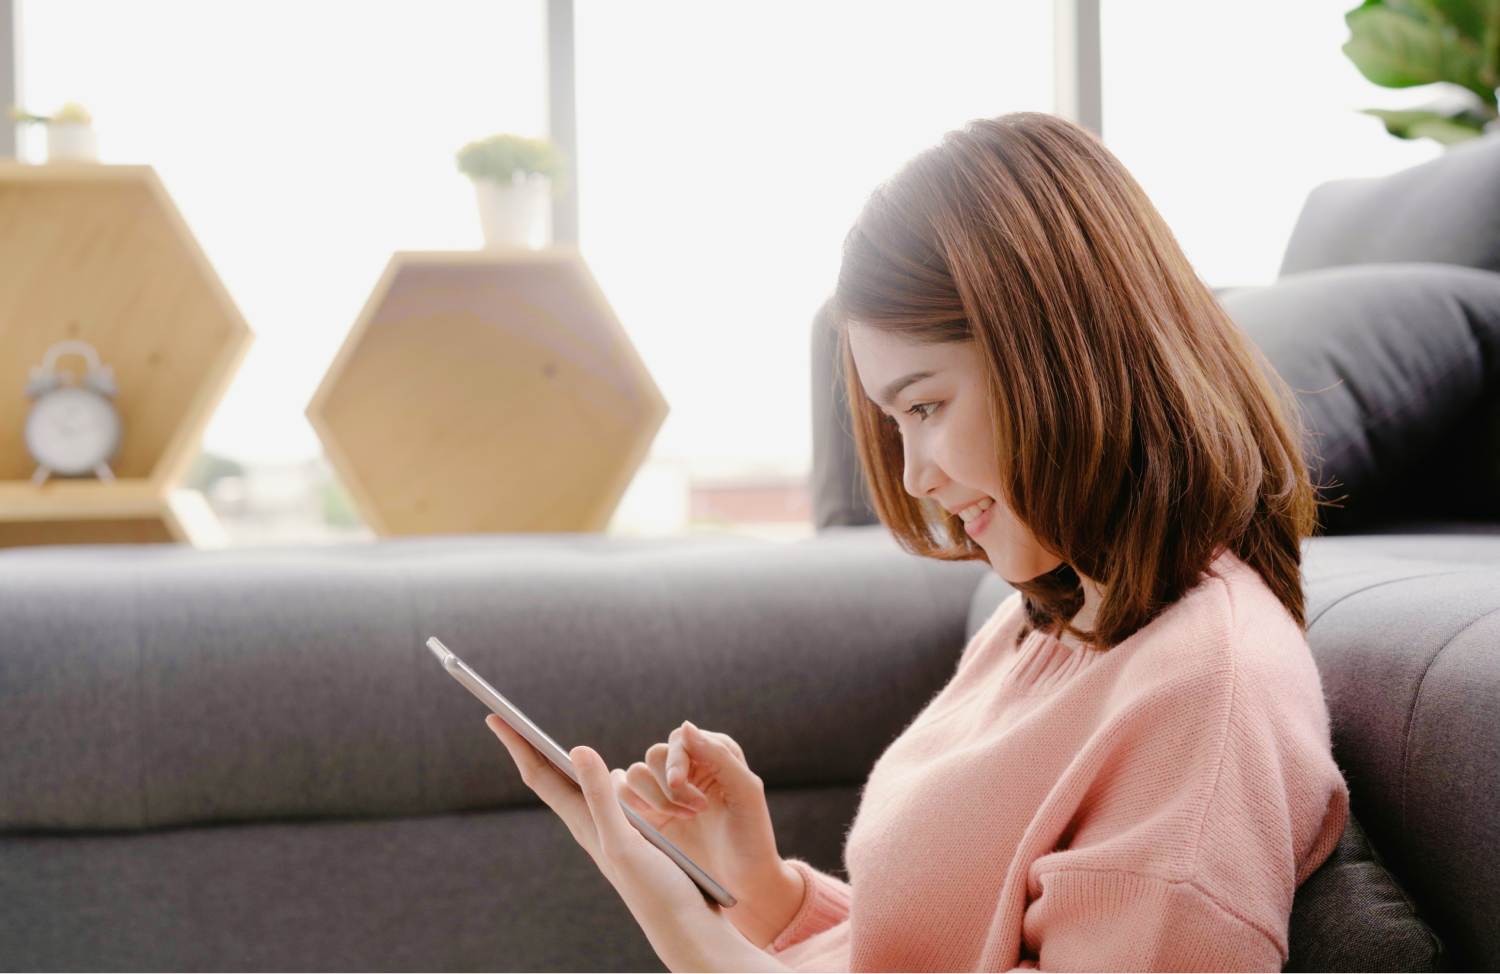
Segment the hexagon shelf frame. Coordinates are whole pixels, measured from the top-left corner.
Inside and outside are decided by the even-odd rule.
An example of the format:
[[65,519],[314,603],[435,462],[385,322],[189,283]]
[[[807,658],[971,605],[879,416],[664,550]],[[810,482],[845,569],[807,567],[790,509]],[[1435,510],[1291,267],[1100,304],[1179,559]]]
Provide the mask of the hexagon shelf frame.
[[[151,167],[80,164],[35,166],[0,162],[0,520],[32,520],[26,511],[58,493],[83,510],[94,502],[107,510],[112,495],[155,495],[160,505],[191,464],[203,429],[254,337]],[[115,401],[125,426],[121,451],[112,464],[117,481],[51,481],[38,487],[28,482],[35,468],[21,436],[30,403],[24,394],[30,366],[40,364],[47,347],[66,337],[88,341],[113,370],[120,389]]]
[[668,407],[581,257],[569,248],[515,252],[398,253],[393,256],[306,411],[335,468],[372,529],[381,535],[603,530],[665,417]]
[[51,544],[183,543],[202,548],[224,547],[228,540],[223,528],[200,491],[174,490],[164,494],[143,483],[125,484],[106,494],[79,482],[61,482],[57,487],[20,504],[0,502],[0,548]]

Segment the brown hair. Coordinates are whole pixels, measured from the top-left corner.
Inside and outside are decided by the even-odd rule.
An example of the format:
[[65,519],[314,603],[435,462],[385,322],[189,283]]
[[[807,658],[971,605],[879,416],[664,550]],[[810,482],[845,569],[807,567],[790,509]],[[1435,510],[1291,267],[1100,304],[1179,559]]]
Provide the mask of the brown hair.
[[[1256,570],[1300,625],[1304,623],[1299,541],[1314,529],[1316,504],[1301,451],[1301,435],[1282,412],[1287,390],[1195,273],[1158,213],[1124,167],[1090,133],[1053,115],[1021,113],[970,123],[919,155],[873,194],[848,236],[833,306],[838,321],[870,326],[922,343],[972,341],[986,367],[1003,499],[1042,546],[1062,557],[1062,568],[1021,585],[1032,626],[1069,632],[1101,649],[1117,645],[1196,584],[1220,549],[1227,548]],[[957,517],[905,493],[902,482],[903,450],[896,424],[858,392],[850,396],[855,436],[876,509],[904,546],[918,554],[945,559],[983,559]],[[1097,581],[1104,593],[1090,633],[1070,625],[1082,601],[1077,573]],[[845,382],[860,389],[845,342]]]

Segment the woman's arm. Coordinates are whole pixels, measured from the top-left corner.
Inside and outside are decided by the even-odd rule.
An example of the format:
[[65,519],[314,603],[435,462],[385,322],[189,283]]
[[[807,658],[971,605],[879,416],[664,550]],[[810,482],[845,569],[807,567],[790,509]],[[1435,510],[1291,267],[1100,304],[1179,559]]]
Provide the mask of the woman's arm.
[[485,721],[507,748],[525,783],[562,818],[569,830],[621,896],[663,962],[672,971],[784,971],[789,969],[744,937],[718,907],[709,904],[693,882],[674,863],[642,837],[624,816],[609,772],[602,759],[589,747],[577,747],[569,754],[579,777],[582,793],[533,748],[497,716]]

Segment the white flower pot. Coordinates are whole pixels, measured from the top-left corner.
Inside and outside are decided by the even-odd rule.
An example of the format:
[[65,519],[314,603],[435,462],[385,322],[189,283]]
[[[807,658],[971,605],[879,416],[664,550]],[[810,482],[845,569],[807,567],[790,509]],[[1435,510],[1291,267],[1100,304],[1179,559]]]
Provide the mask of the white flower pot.
[[48,155],[48,162],[98,162],[97,139],[91,123],[74,121],[51,121],[46,124]]
[[510,184],[483,178],[473,179],[486,249],[540,249],[551,243],[551,196],[550,179],[534,174],[527,176],[518,171]]

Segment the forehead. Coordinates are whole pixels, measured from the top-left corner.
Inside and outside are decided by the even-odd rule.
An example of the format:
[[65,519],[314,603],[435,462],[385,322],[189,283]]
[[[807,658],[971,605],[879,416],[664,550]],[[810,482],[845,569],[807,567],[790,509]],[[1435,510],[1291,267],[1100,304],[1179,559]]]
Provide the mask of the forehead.
[[920,343],[887,331],[858,323],[851,323],[848,328],[848,341],[860,383],[868,397],[879,403],[881,392],[894,381],[914,373],[941,373],[956,370],[966,371],[975,364],[972,344],[967,342]]

